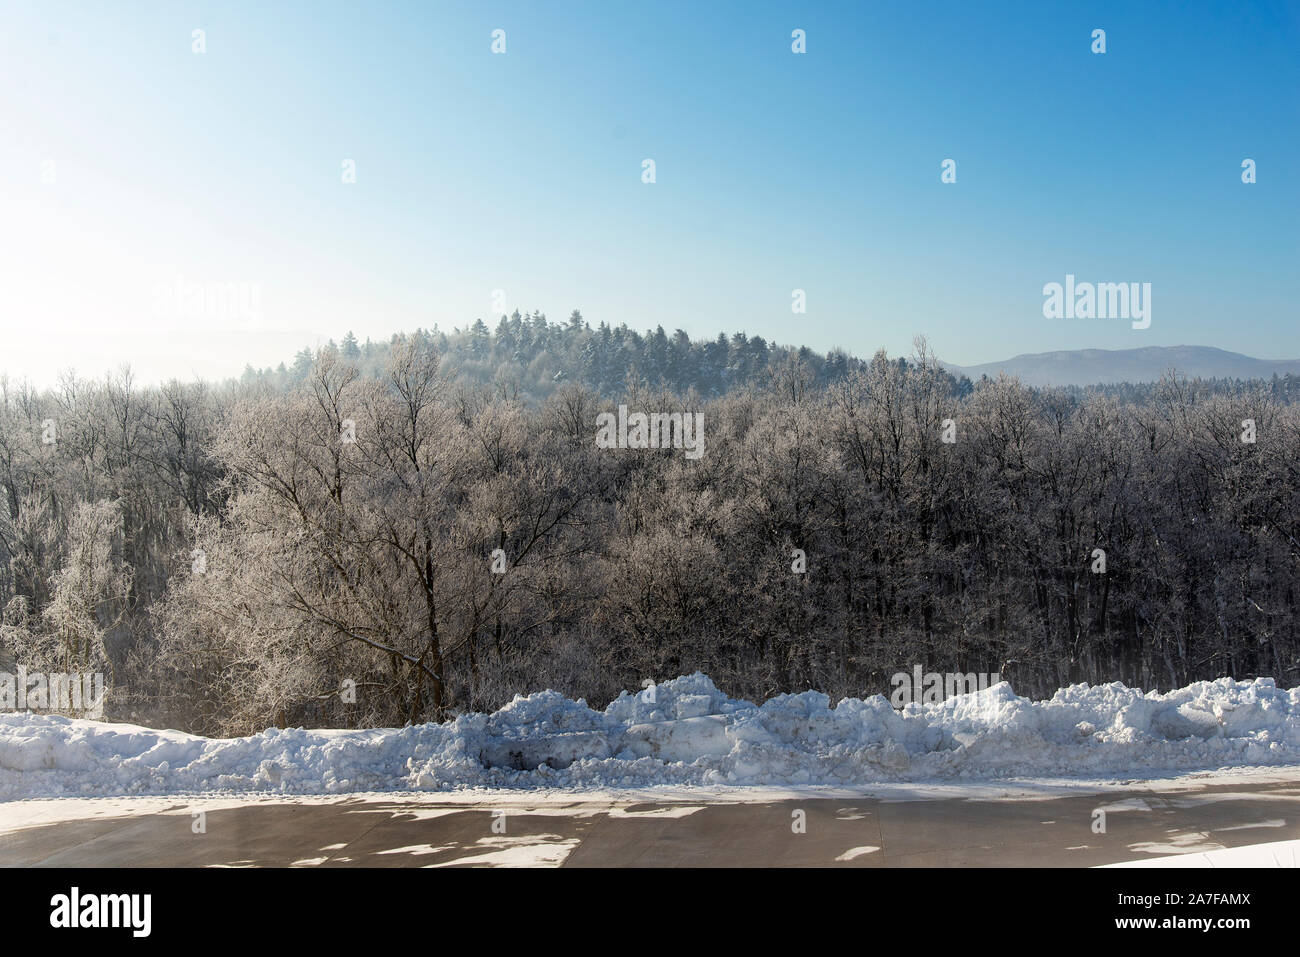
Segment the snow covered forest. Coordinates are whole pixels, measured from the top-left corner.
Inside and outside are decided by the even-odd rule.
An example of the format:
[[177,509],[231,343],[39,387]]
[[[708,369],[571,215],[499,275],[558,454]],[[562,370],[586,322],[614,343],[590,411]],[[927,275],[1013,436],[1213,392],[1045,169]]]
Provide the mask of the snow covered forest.
[[[0,380],[0,669],[105,672],[108,717],[212,735],[279,727],[384,727],[497,708],[517,694],[551,688],[601,708],[622,690],[703,670],[729,695],[757,699],[814,688],[835,697],[889,692],[889,676],[917,664],[941,672],[997,672],[1025,697],[1084,680],[1169,690],[1202,678],[1271,676],[1286,687],[1300,679],[1300,407],[1294,381],[1205,383],[1168,376],[1158,384],[1087,390],[1031,390],[1012,380],[954,380],[920,341],[909,359],[778,348],[740,334],[707,342],[586,325],[577,312],[563,326],[516,314],[496,327],[396,336],[386,344],[344,342],[229,383],[141,386],[126,372],[43,391]],[[618,407],[703,414],[705,452],[596,448],[595,416]]]

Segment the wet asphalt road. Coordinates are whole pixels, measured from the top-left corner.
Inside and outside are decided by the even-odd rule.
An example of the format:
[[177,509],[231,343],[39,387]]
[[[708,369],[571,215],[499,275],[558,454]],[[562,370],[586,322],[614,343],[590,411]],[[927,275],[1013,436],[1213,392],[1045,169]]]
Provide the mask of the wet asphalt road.
[[692,867],[803,866],[872,867],[945,866],[1091,866],[1300,838],[1300,776],[1266,783],[1192,784],[1173,788],[1144,786],[1045,798],[891,800],[868,796],[670,801],[500,794],[483,799],[420,794],[372,795],[331,798],[156,798],[35,800],[0,804],[0,866],[146,867],[249,866],[439,867],[444,866]]

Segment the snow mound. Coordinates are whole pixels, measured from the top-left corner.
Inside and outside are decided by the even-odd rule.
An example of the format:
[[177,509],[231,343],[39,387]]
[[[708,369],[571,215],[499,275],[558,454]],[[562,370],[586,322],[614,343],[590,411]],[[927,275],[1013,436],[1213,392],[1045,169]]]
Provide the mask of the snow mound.
[[228,792],[331,794],[359,791],[558,787],[583,789],[694,785],[727,786],[865,785],[873,782],[983,780],[1035,777],[1104,778],[1250,766],[1300,765],[1300,689],[1279,690],[1272,679],[1202,681],[1163,695],[1113,684],[1062,688],[1048,701],[1019,698],[1006,682],[934,705],[911,704],[897,712],[883,696],[832,702],[819,691],[777,696],[760,705],[729,698],[698,672],[636,693],[624,692],[601,713],[552,691],[518,697],[494,714],[468,714],[442,724],[356,731],[272,729],[244,738],[208,739],[179,732],[29,713],[0,715],[0,798]]

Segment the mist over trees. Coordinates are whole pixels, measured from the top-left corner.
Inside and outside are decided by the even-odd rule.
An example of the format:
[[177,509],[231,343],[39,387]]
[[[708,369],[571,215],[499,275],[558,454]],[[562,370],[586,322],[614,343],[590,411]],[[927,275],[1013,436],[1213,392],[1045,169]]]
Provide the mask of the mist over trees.
[[[419,329],[410,336],[438,352],[454,379],[465,384],[491,386],[502,393],[536,401],[547,398],[565,383],[579,381],[600,395],[622,392],[629,378],[681,392],[691,389],[703,397],[716,397],[731,389],[762,381],[769,367],[793,356],[802,360],[823,383],[837,379],[864,364],[838,348],[822,355],[804,347],[777,346],[760,336],[720,333],[715,340],[693,341],[683,329],[667,334],[661,326],[643,333],[602,322],[592,328],[577,309],[564,322],[553,323],[540,311],[521,314],[516,310],[509,316],[501,316],[493,331],[482,319],[450,333]],[[357,366],[363,375],[382,375],[391,348],[402,336],[388,343],[357,340],[350,331],[341,342],[326,345]],[[298,353],[292,364],[258,371],[248,367],[241,381],[260,382],[282,388],[305,382],[315,360],[315,352],[305,348]]]
[[[733,389],[764,385],[770,370],[795,358],[809,370],[817,386],[825,386],[865,367],[866,363],[837,348],[823,354],[805,347],[781,345],[739,332],[706,340],[692,340],[681,328],[668,335],[661,326],[641,333],[624,326],[589,325],[577,309],[562,323],[550,323],[543,312],[518,313],[500,317],[493,332],[480,318],[466,328],[447,331],[416,329],[410,336],[442,355],[444,374],[458,384],[488,386],[501,393],[531,401],[542,401],[566,383],[579,382],[602,397],[617,397],[631,380],[684,393],[689,390],[704,398],[718,397]],[[331,339],[324,349],[337,351],[364,375],[381,376],[392,344],[408,336],[394,336],[391,342],[360,342],[350,331],[338,344]],[[304,347],[290,364],[259,370],[247,367],[240,382],[282,389],[304,383],[315,361],[315,351]],[[1064,388],[1067,394],[1078,396],[1098,391],[1132,400],[1146,400],[1154,393],[1156,383],[1140,382]],[[1280,402],[1300,401],[1300,376],[1274,376],[1267,387]],[[1200,384],[1215,393],[1233,393],[1260,385],[1256,380],[1207,379]],[[966,395],[974,384],[956,369],[958,395]]]
[[[816,687],[834,697],[889,692],[889,676],[920,663],[927,671],[998,672],[1022,695],[1041,695],[1078,680],[1168,689],[1202,677],[1270,675],[1288,686],[1300,677],[1300,413],[1293,382],[1204,383],[1168,376],[1158,384],[1086,390],[1029,389],[1010,379],[954,380],[920,342],[910,359],[818,354],[736,334],[707,342],[586,325],[577,312],[564,324],[516,315],[451,334],[417,332],[379,345],[347,339],[279,370],[247,373],[239,383],[140,386],[126,373],[41,391],[0,379],[0,668],[106,672],[108,716],[213,733],[243,733],[271,725],[390,726],[497,707],[516,694],[552,688],[599,706],[621,690],[703,669],[729,694],[757,698]],[[703,414],[705,454],[692,462],[678,449],[597,449],[595,416],[617,408]]]

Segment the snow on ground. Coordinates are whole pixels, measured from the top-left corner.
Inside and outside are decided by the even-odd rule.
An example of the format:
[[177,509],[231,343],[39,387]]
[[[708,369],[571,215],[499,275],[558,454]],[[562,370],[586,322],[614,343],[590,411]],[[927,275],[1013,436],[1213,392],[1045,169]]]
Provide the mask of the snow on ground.
[[1260,868],[1292,868],[1300,866],[1300,840],[1290,840],[1191,853],[1181,853],[1150,859],[1144,859],[1101,866],[1120,868],[1146,867],[1165,868],[1237,868],[1241,867]]
[[1139,777],[1224,768],[1300,766],[1300,689],[1280,690],[1271,679],[1202,681],[1168,694],[1144,693],[1116,683],[1101,686],[1073,685],[1038,703],[1016,696],[1006,681],[984,691],[896,711],[885,697],[845,698],[833,707],[821,692],[781,695],[760,705],[727,697],[698,672],[637,694],[624,693],[601,713],[552,691],[519,697],[493,714],[467,714],[447,723],[361,731],[273,729],[245,738],[213,739],[128,725],[23,713],[0,715],[0,799],[73,796],[224,793],[335,794],[368,791],[449,791],[486,788],[602,789],[768,787],[859,787],[880,784]]

